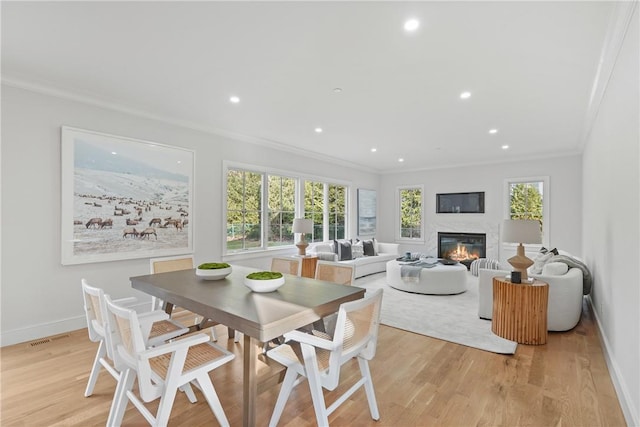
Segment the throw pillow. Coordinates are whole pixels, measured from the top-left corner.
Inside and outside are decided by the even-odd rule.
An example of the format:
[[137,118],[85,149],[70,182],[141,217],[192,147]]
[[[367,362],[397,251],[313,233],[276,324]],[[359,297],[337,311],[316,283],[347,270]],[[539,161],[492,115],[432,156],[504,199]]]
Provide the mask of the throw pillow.
[[374,238],[370,240],[364,240],[362,241],[363,245],[364,253],[365,256],[376,256],[377,254],[375,238]]
[[557,249],[558,248],[548,249],[544,247],[541,247],[540,251],[538,251],[542,254],[546,254],[550,252],[554,254],[554,255],[558,255],[559,253]]
[[353,259],[364,257],[364,248],[362,242],[358,241],[351,246],[351,247]]
[[334,241],[337,251],[338,261],[352,260],[351,242],[348,240],[338,240]]
[[532,274],[541,274],[544,266],[554,255],[552,252],[548,252],[538,256],[534,261],[534,264],[529,268],[529,272]]
[[546,263],[543,267],[542,271],[542,275],[545,276],[549,275],[554,276],[563,275],[567,273],[569,269],[567,264],[560,262],[553,262],[551,261]]

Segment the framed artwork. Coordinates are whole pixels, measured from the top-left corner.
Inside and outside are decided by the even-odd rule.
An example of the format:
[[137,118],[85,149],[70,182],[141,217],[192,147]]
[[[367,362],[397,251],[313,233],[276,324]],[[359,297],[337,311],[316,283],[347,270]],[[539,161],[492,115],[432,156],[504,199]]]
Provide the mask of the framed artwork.
[[61,133],[61,207],[61,263],[66,265],[193,253],[193,201],[194,151],[186,149],[64,126]]
[[363,236],[376,235],[376,220],[377,222],[376,214],[377,206],[376,191],[374,190],[358,189],[357,199],[358,203],[358,235]]

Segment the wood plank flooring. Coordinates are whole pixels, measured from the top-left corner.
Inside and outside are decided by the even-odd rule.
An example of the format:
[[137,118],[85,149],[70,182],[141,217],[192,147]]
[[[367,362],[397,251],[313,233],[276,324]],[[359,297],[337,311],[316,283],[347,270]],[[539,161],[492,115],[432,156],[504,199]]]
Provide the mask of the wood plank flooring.
[[[378,422],[371,420],[363,391],[358,391],[329,418],[332,426],[624,426],[625,422],[609,376],[591,312],[585,304],[581,321],[573,331],[549,334],[547,345],[537,346],[519,345],[514,356],[499,355],[383,326],[380,331],[377,354],[371,367],[381,418]],[[30,343],[18,344],[0,349],[1,399],[0,425],[33,427],[46,426],[104,426],[115,386],[115,380],[103,370],[92,397],[84,398],[84,391],[97,346],[89,340],[85,329]],[[232,426],[242,425],[242,344],[226,339],[226,328],[217,325],[218,342],[236,352],[237,359],[213,372],[213,382]],[[176,397],[169,426],[218,425],[201,394],[196,391],[199,401],[191,405],[182,392]],[[280,426],[314,426],[315,419],[307,384],[303,383],[293,392],[280,422]],[[280,387],[274,387],[259,395],[257,413],[258,426],[267,426]],[[354,362],[342,369],[343,381],[336,391],[324,393],[328,402],[355,382],[358,364]],[[129,403],[123,426],[145,426],[147,421]],[[279,365],[259,361],[261,375],[272,376],[280,370]]]

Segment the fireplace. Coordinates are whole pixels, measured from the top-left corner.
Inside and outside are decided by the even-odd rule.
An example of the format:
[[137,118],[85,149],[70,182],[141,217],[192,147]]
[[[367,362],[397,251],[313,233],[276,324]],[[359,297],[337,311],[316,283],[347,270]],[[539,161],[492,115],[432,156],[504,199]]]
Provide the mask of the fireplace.
[[470,268],[470,264],[476,259],[486,257],[486,234],[482,233],[450,233],[438,232],[438,257],[451,259],[460,262]]

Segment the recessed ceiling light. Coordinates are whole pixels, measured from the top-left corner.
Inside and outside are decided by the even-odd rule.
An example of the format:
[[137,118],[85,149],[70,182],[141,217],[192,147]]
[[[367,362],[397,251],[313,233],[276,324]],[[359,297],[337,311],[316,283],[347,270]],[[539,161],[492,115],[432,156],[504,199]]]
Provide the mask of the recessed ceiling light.
[[404,162],[404,158],[400,158],[399,157],[398,162]]
[[315,130],[316,133],[322,133],[323,131],[323,129],[319,127],[316,127]]
[[496,134],[498,131],[498,129],[497,129],[493,128],[495,129],[490,129],[489,132],[489,134]]
[[504,150],[505,150],[509,149],[509,145],[505,145],[507,144],[503,145],[500,147]]
[[460,93],[460,98],[462,99],[466,99],[470,98],[471,94],[471,93],[467,91]]
[[417,30],[420,24],[418,20],[416,19],[410,19],[404,22],[404,29],[407,31],[412,32]]
[[371,152],[377,152],[377,148],[371,148]]
[[237,96],[231,96],[229,99],[230,102],[233,103],[238,103],[240,102],[240,98]]
[[110,153],[113,155],[117,155],[117,152],[113,151]]
[[333,89],[334,94],[335,93],[339,93],[343,91],[343,89],[339,87],[337,87]]

